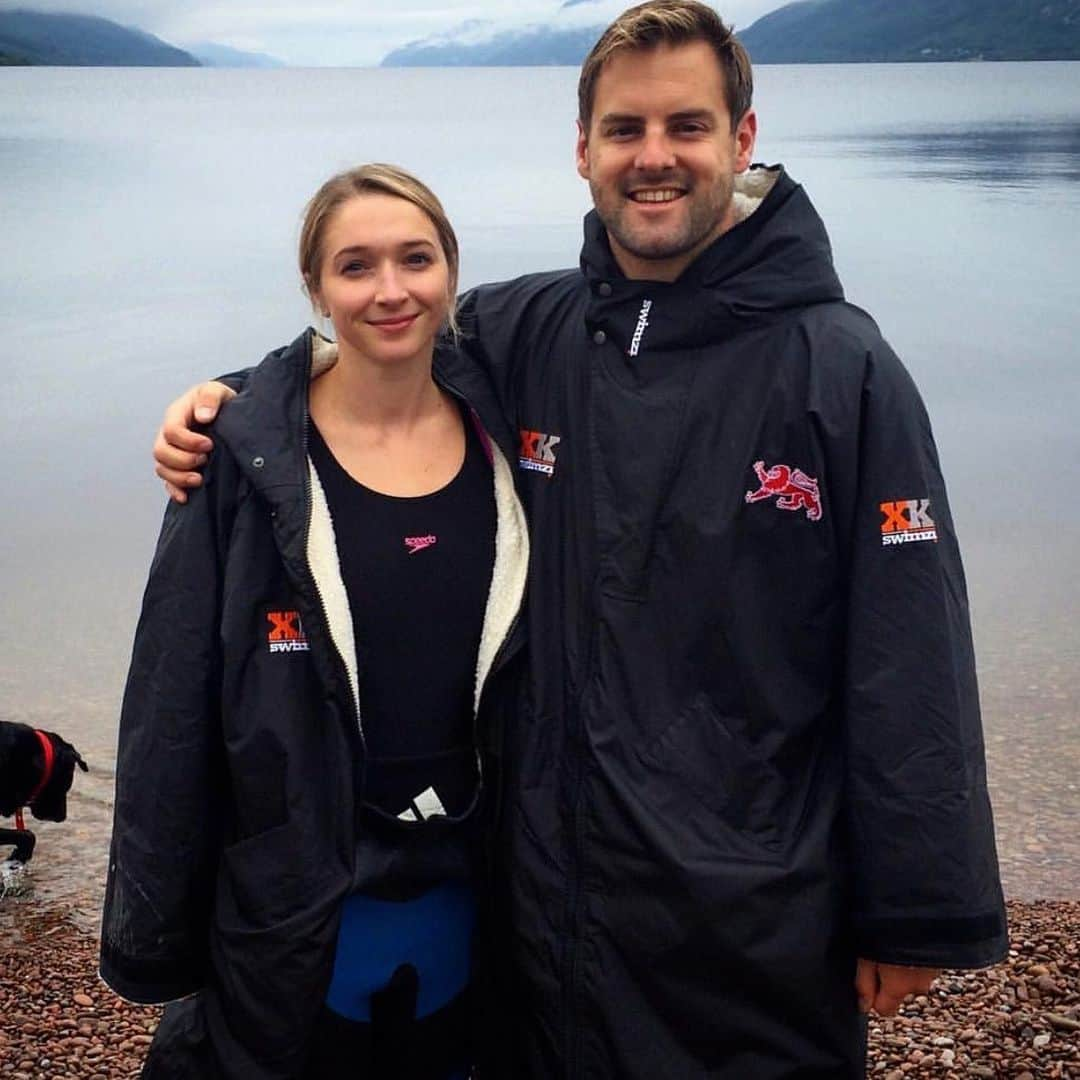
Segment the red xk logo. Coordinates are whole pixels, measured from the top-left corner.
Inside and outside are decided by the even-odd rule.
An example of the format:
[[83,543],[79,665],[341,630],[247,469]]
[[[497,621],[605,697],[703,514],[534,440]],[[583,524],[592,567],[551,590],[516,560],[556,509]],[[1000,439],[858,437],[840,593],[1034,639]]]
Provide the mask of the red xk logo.
[[266,617],[271,626],[267,636],[270,652],[282,652],[309,651],[309,645],[302,626],[299,612],[295,610],[286,610],[282,611],[268,611]]

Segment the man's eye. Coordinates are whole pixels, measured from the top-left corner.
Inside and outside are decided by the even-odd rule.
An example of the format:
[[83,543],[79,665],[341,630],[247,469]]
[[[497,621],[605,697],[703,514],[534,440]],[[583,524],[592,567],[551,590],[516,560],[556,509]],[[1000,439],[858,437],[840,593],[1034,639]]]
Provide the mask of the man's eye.
[[698,121],[687,121],[676,126],[676,132],[684,134],[701,134],[707,131],[706,125]]
[[607,130],[606,134],[608,138],[615,139],[627,139],[632,138],[638,134],[639,130],[636,126],[625,125],[623,126],[613,127]]

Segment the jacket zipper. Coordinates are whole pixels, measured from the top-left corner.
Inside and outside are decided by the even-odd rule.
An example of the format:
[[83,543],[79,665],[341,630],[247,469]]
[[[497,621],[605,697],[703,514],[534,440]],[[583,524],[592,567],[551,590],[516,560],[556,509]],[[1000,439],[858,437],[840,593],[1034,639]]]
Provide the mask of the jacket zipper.
[[[564,1050],[567,1080],[573,1080],[581,1074],[581,1051],[582,1026],[578,1019],[581,1012],[581,943],[584,935],[585,915],[583,898],[585,869],[585,777],[589,755],[585,715],[589,704],[588,693],[593,684],[599,634],[598,619],[600,578],[594,522],[590,556],[596,569],[591,591],[591,606],[584,618],[589,629],[581,682],[574,690],[575,709],[566,708],[566,716],[574,718],[568,728],[570,763],[571,831],[568,858],[568,908],[566,953],[564,963],[565,994],[563,1004]],[[587,384],[584,412],[591,439],[593,382],[591,372]]]

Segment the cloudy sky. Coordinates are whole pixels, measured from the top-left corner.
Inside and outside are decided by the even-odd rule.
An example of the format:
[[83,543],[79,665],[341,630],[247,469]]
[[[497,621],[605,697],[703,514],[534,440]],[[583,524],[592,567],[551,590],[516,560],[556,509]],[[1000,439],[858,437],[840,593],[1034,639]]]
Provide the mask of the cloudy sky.
[[[482,21],[502,30],[537,23],[572,26],[606,23],[633,0],[580,0],[566,8],[560,0],[61,0],[0,0],[0,11],[18,8],[97,15],[150,32],[173,44],[183,46],[208,41],[273,55],[292,65],[374,65],[392,48],[421,38],[454,33],[467,22]],[[781,5],[786,0],[732,0],[715,4],[725,19],[744,29],[760,15]]]

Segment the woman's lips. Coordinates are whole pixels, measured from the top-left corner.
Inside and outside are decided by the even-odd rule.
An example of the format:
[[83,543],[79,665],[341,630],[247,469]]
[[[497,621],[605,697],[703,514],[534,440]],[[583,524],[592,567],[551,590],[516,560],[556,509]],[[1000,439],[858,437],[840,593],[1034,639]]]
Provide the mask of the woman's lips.
[[419,312],[411,315],[380,320],[368,320],[369,325],[386,332],[392,332],[404,329],[411,325],[419,316]]

